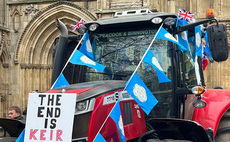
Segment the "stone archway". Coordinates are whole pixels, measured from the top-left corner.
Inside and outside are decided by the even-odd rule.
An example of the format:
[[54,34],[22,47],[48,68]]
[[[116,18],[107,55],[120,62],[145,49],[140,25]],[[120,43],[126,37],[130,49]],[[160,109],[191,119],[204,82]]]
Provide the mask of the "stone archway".
[[9,89],[9,73],[10,75],[9,70],[9,53],[7,49],[5,41],[4,41],[2,45],[2,50],[0,56],[0,70],[1,74],[0,79],[0,110],[1,114],[0,112],[0,117],[7,117],[7,113],[3,110],[7,110],[8,108],[8,103],[7,101],[9,97],[10,92]]
[[[18,46],[16,50],[15,61],[15,63],[22,63],[20,64],[27,63],[25,64],[31,63],[35,64],[38,63],[52,63],[46,60],[48,58],[42,59],[42,62],[39,62],[35,60],[38,56],[38,55],[34,53],[40,49],[40,51],[44,53],[42,57],[47,57],[48,49],[45,47],[51,47],[50,44],[51,46],[50,40],[52,40],[53,41],[55,37],[59,36],[60,34],[55,25],[55,19],[58,18],[62,20],[70,30],[69,25],[74,23],[82,18],[86,21],[91,21],[96,19],[92,14],[82,7],[79,6],[72,3],[66,2],[57,2],[45,8],[35,15],[34,17],[29,23],[26,27],[20,39]],[[37,45],[39,44],[37,43],[41,44],[43,45]]]
[[58,18],[64,23],[65,23],[69,31],[71,31],[70,24],[74,23],[82,18],[87,22],[88,21],[97,20],[94,16],[84,8],[69,2],[64,2],[60,1],[62,2],[57,2],[45,8],[38,12],[28,24],[25,29],[18,43],[16,50],[14,64],[19,65],[17,69],[19,72],[18,78],[19,86],[17,86],[21,89],[17,92],[20,97],[21,101],[23,102],[22,106],[25,106],[27,103],[28,93],[34,90],[38,90],[42,92],[47,90],[50,88],[51,84],[52,56],[52,43],[56,37],[60,36],[60,33],[55,24],[55,19]]

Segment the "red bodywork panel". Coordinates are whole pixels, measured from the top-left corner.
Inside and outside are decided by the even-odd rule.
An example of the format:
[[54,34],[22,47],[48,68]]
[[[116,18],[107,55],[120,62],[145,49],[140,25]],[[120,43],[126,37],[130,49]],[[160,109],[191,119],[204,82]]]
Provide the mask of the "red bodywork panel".
[[229,109],[230,105],[230,90],[218,89],[207,89],[207,90],[202,96],[202,100],[203,100],[207,103],[206,107],[199,109],[195,109],[194,116],[193,120],[197,122],[203,126],[205,128],[203,129],[212,128],[214,131],[214,137],[215,137],[219,122],[224,113]]
[[[134,138],[139,137],[139,136],[147,131],[145,123],[145,118],[144,113],[134,100],[129,100],[127,101],[121,101],[120,104],[121,112],[123,121],[124,121],[123,104],[127,102],[131,102],[131,106],[132,112],[130,115],[132,115],[133,119],[133,123],[126,125],[124,123],[124,128],[126,141]],[[115,92],[111,92],[97,98],[95,104],[93,112],[92,112],[89,124],[88,135],[88,142],[92,142],[102,125],[112,109],[115,103],[112,103],[107,105],[103,105],[103,101],[104,97],[110,94],[114,93]],[[113,140],[114,141],[119,142],[119,131],[113,128],[116,128],[116,124],[109,118],[108,118],[101,130],[100,132],[103,137],[104,137],[106,141],[111,141],[112,138]]]
[[184,118],[188,120],[193,120],[195,108],[194,109],[193,102],[198,99],[197,98],[194,94],[189,94],[188,96],[187,94],[187,99],[185,101],[185,114]]
[[[84,126],[88,131],[87,135],[88,139],[88,142],[92,142],[105,120],[109,114],[115,103],[113,102],[109,104],[103,104],[104,98],[115,93],[115,92],[122,91],[125,83],[124,81],[103,81],[105,82],[85,83],[79,84],[75,86],[70,87],[62,88],[57,88],[57,90],[50,90],[46,93],[59,93],[63,89],[67,91],[64,93],[77,93],[77,99],[84,99],[88,97],[96,97],[95,101],[94,108],[91,114],[88,124],[88,128]],[[123,100],[120,100],[120,105],[122,117],[124,125],[124,131],[126,140],[134,139],[140,136],[147,131],[146,126],[144,113],[136,102],[136,101],[132,99],[127,98]],[[119,132],[116,125],[112,119],[108,118],[106,122],[102,128],[100,132],[105,139],[109,140],[113,139],[114,142],[119,142]],[[74,132],[84,131],[82,130],[78,130],[77,124],[73,129],[75,129],[72,137],[77,137]]]

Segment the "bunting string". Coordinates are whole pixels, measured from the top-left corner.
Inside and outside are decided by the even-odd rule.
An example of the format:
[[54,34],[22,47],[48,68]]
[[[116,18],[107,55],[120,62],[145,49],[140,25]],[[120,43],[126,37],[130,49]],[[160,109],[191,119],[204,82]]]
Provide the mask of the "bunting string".
[[[156,38],[156,37],[158,34],[160,30],[163,25],[163,23],[162,23],[154,37],[149,46],[144,54],[142,58],[138,64],[136,68],[132,74],[130,78],[127,83],[127,84],[124,89],[123,92],[126,88],[126,86],[127,86],[134,75],[142,62],[148,51],[151,47]],[[116,104],[113,106],[113,108],[110,112],[109,114],[106,118],[99,130],[96,135],[93,141],[94,141],[96,137],[100,132],[104,125],[108,119]],[[119,102],[118,100],[116,103]]]
[[124,91],[130,82],[130,81],[134,75],[141,64],[144,58],[151,47],[157,36],[164,23],[164,21],[159,28],[157,32],[154,37],[149,46],[145,52],[143,56],[138,64],[136,68],[132,74],[125,87],[123,90]]

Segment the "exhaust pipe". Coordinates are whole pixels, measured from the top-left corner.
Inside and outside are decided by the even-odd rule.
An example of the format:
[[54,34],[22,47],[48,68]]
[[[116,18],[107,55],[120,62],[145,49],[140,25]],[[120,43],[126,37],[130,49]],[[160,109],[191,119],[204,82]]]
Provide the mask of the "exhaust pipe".
[[64,59],[66,55],[68,42],[68,31],[64,23],[62,22],[58,19],[56,19],[56,22],[55,22],[58,29],[60,30],[61,34],[58,39],[58,43],[54,42],[53,47],[53,63],[52,78],[51,85],[53,85],[53,84],[56,80],[60,74],[63,68],[65,62]]
[[57,27],[60,31],[62,36],[67,36],[68,35],[68,31],[64,23],[58,19],[56,19],[56,25]]

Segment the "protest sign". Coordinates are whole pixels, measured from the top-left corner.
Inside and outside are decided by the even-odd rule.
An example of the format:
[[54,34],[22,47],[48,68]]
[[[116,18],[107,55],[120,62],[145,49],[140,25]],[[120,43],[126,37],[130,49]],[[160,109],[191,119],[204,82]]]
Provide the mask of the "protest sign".
[[71,142],[72,136],[72,132],[74,115],[76,100],[76,94],[72,93],[30,93],[29,96],[27,110],[27,115],[25,133],[24,142],[47,142],[45,141],[54,142]]

